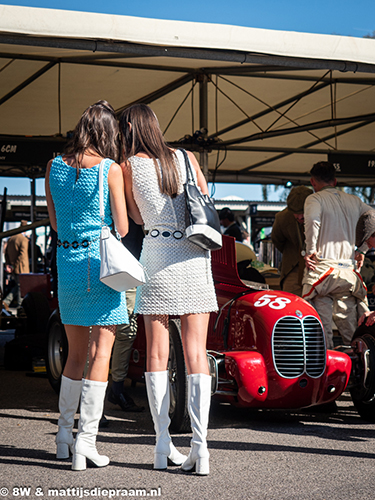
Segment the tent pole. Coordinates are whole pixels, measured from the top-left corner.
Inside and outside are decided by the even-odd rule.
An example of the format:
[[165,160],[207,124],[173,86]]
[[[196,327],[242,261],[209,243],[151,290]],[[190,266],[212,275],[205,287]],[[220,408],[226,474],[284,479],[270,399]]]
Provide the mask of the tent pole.
[[[208,132],[208,77],[205,73],[198,76],[199,86],[199,118],[200,130],[202,134],[202,139],[204,142],[207,138]],[[203,171],[206,181],[208,178],[208,153],[204,146],[200,150],[200,165]]]
[[[35,194],[35,178],[31,179],[31,196],[30,217],[31,223],[35,222],[35,207],[36,203]],[[36,236],[35,229],[32,229],[31,240],[31,272],[34,273],[36,272],[35,261],[35,250]]]

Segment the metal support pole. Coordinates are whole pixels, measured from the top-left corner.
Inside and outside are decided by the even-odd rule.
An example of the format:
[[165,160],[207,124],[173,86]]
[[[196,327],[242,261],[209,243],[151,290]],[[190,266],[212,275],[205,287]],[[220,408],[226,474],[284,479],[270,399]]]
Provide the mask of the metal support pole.
[[252,246],[252,230],[251,217],[247,210],[245,217],[246,229],[249,235],[249,241]]
[[[207,139],[208,133],[208,77],[205,73],[199,76],[199,118],[200,130],[202,133],[202,138],[203,140]],[[200,151],[200,165],[203,171],[204,176],[208,181],[208,151],[203,147]]]
[[[0,305],[4,295],[4,269],[3,256],[4,242],[2,238],[0,238],[0,295],[1,293],[0,300]],[[5,186],[4,189],[3,196],[0,210],[0,230],[2,233],[4,229],[5,217],[6,213],[7,195],[7,189]],[[1,313],[1,308],[0,311]]]
[[[35,222],[35,208],[36,204],[35,187],[36,184],[35,179],[31,179],[31,196],[30,217],[31,223]],[[32,230],[31,241],[31,272],[34,273],[36,272],[36,261],[35,263],[36,257],[35,247],[36,243],[36,236],[35,229]]]

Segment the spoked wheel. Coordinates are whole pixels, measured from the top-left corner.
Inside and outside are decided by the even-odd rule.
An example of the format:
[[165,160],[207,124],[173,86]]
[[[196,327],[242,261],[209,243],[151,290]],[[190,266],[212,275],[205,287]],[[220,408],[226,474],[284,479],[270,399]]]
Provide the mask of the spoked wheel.
[[187,388],[186,369],[184,359],[182,342],[180,332],[180,322],[176,320],[172,320],[169,325],[170,347],[168,366],[170,385],[170,409],[169,413],[171,421],[171,428],[177,432],[184,432],[190,430],[190,422],[187,407]]
[[358,382],[356,386],[351,389],[351,396],[354,404],[358,412],[362,418],[370,422],[375,422],[375,338],[369,334],[364,334],[353,339],[352,344],[353,349],[357,356],[357,363],[354,367],[354,372]]
[[47,343],[46,364],[46,368],[49,381],[53,389],[58,393],[59,393],[61,382],[61,378],[68,354],[68,344],[65,330],[60,318],[59,312],[56,310],[50,317],[47,328]]

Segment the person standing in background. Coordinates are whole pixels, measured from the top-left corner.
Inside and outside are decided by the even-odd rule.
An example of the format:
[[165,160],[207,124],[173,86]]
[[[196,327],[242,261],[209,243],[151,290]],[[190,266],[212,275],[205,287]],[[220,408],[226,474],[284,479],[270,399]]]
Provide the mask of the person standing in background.
[[335,168],[331,162],[318,162],[311,170],[311,183],[315,192],[306,199],[304,212],[305,220],[306,253],[305,258],[306,268],[303,280],[303,293],[302,297],[312,303],[320,316],[324,329],[328,348],[333,348],[332,317],[337,326],[343,341],[349,345],[356,329],[358,317],[368,310],[367,301],[367,290],[358,272],[355,257],[356,226],[360,216],[371,208],[360,200],[357,196],[348,194],[336,188]]
[[[364,254],[366,249],[375,249],[375,210],[372,209],[367,212],[361,215],[357,224],[356,231],[356,246],[358,250],[361,254]],[[358,325],[359,327],[362,323],[366,326],[372,326],[375,322],[375,311],[365,311],[360,317],[358,321]]]
[[[24,233],[20,233],[9,238],[5,253],[5,262],[8,267],[7,271],[11,273],[11,277],[14,281],[14,286],[4,299],[3,304],[5,309],[8,310],[13,300],[16,299],[16,307],[21,305],[21,296],[19,278],[19,274],[28,273],[30,272],[29,263],[29,256],[28,252],[29,244],[29,240]],[[21,220],[21,226],[23,227],[27,226],[27,221]]]
[[233,213],[231,209],[225,206],[219,213],[219,217],[221,225],[225,228],[224,235],[235,237],[236,241],[242,242],[243,240],[242,232],[240,227],[236,221]]
[[[116,334],[113,348],[111,366],[111,374],[112,382],[107,399],[113,404],[119,405],[124,412],[141,412],[145,410],[144,406],[138,406],[128,393],[125,391],[124,382],[127,376],[133,344],[135,340],[137,332],[137,316],[134,312],[136,293],[136,287],[126,291],[126,298],[129,320],[129,324],[118,325],[116,329]],[[121,240],[125,247],[139,260],[141,252],[144,235],[142,226],[136,224],[130,217],[129,222],[129,233]]]
[[280,280],[281,290],[302,296],[302,280],[305,266],[305,262],[302,254],[305,242],[304,225],[304,204],[307,197],[311,194],[313,194],[313,190],[304,186],[300,186],[292,189],[289,194],[287,200],[287,207],[276,215],[272,230],[271,238],[273,243],[279,251],[283,254],[282,258]]

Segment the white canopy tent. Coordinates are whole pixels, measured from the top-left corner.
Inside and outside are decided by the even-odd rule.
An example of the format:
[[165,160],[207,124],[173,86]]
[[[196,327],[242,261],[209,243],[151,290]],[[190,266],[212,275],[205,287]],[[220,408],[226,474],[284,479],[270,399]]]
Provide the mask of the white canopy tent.
[[0,175],[42,176],[46,161],[52,153],[60,151],[67,132],[73,129],[82,111],[98,99],[107,99],[119,113],[125,106],[137,102],[149,103],[157,115],[168,142],[196,151],[209,180],[221,182],[265,183],[306,182],[312,163],[329,158],[337,165],[339,181],[347,185],[374,185],[373,173],[375,164],[375,40],[336,36],[266,30],[223,25],[158,20],[100,14],[0,5]]

